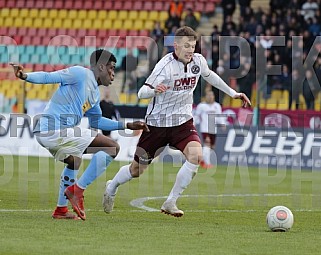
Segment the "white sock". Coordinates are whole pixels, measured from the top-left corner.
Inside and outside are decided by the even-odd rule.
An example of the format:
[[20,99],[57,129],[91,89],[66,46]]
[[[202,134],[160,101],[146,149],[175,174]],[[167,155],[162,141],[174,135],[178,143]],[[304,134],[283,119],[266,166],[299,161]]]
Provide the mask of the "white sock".
[[204,146],[203,149],[203,159],[205,163],[209,165],[210,164],[211,164],[210,160],[211,148],[206,146]]
[[167,201],[173,199],[175,202],[187,187],[190,183],[195,175],[196,175],[197,171],[199,165],[195,165],[187,161],[182,165],[182,166],[177,174],[176,180],[174,185],[167,199]]
[[115,176],[112,181],[108,186],[107,193],[108,191],[108,194],[112,195],[112,196],[116,194],[118,186],[130,181],[133,178],[130,172],[130,168],[129,170],[130,165],[124,165],[126,166],[122,166]]

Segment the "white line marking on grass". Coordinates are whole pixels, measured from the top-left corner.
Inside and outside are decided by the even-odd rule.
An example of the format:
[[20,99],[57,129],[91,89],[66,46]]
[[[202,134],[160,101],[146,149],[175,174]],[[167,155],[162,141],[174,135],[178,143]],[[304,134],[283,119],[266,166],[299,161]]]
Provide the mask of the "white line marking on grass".
[[[212,197],[216,198],[223,197],[281,197],[292,196],[296,194],[221,194],[219,195],[183,195],[180,197]],[[166,196],[160,196],[158,197],[144,197],[135,199],[130,202],[130,205],[139,209],[146,210],[144,211],[151,212],[158,212],[161,210],[155,208],[149,207],[143,204],[147,201],[154,200],[165,199],[168,197]],[[241,212],[255,212],[266,211],[264,210],[244,210],[222,209],[217,209],[215,210],[184,210],[187,212]],[[297,209],[292,211],[300,211],[304,212],[306,211],[308,212],[321,211],[321,209],[307,209],[301,208],[303,209]]]

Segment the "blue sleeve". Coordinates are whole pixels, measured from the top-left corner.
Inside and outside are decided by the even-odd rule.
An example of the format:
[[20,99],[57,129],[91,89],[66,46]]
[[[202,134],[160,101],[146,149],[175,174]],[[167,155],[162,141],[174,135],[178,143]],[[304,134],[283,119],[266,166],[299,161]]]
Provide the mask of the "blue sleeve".
[[85,113],[85,116],[88,117],[90,127],[103,130],[105,131],[109,131],[116,130],[125,129],[124,124],[123,122],[117,121],[112,120],[104,117],[102,117],[102,114],[101,109],[98,104],[96,105]]
[[26,81],[37,84],[46,84],[59,83],[63,83],[63,78],[61,74],[61,71],[57,71],[53,72],[35,72],[27,73],[27,77]]

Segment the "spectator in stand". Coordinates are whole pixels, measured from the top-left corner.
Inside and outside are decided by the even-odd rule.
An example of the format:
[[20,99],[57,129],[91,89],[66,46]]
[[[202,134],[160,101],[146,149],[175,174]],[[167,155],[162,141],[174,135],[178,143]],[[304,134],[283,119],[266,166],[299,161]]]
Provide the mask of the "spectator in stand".
[[181,20],[177,15],[177,14],[173,13],[175,14],[170,14],[168,18],[165,22],[166,33],[168,34],[172,32],[173,27],[180,27],[180,24]]
[[314,110],[314,105],[315,99],[317,96],[319,92],[319,86],[318,82],[317,77],[314,77],[313,74],[314,71],[310,70],[306,70],[305,73],[305,79],[303,83],[303,96],[305,100],[306,106],[308,110]]
[[223,9],[223,20],[226,20],[226,17],[229,16],[233,16],[234,13],[236,8],[236,0],[222,0],[221,5]]
[[138,64],[138,58],[133,55],[133,50],[129,48],[126,50],[128,51],[127,55],[123,57],[121,65],[121,68],[124,72],[122,87],[121,88],[121,92],[124,93],[125,91],[126,85],[128,88],[128,90],[132,90],[135,83],[136,78],[134,74]]
[[246,17],[244,16],[249,12],[247,11],[251,10],[250,5],[251,7],[251,1],[253,0],[238,0],[238,1],[240,8],[240,14],[242,17]]
[[199,22],[196,17],[192,9],[193,8],[188,8],[187,11],[187,13],[184,19],[184,21],[185,25],[190,27],[194,30],[196,30],[199,25]]
[[180,20],[184,10],[184,6],[182,2],[178,0],[175,0],[171,2],[169,8],[169,16],[177,16]]
[[299,96],[302,90],[302,79],[301,79],[299,70],[295,69],[293,69],[292,72],[292,82],[289,88],[288,87],[289,93],[289,110],[291,110],[293,101],[295,102],[295,108],[296,110],[299,109]]
[[315,17],[316,10],[317,11],[319,8],[318,4],[313,0],[307,0],[302,6],[301,10],[301,14],[304,18],[306,22],[309,18],[311,18]]

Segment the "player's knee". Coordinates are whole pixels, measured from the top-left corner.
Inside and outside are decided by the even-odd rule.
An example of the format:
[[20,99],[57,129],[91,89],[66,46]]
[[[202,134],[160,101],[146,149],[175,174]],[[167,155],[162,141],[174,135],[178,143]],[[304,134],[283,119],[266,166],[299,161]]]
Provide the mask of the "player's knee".
[[138,164],[131,164],[130,167],[130,172],[133,178],[136,178],[140,176],[144,171],[147,167],[146,165],[146,167]]

